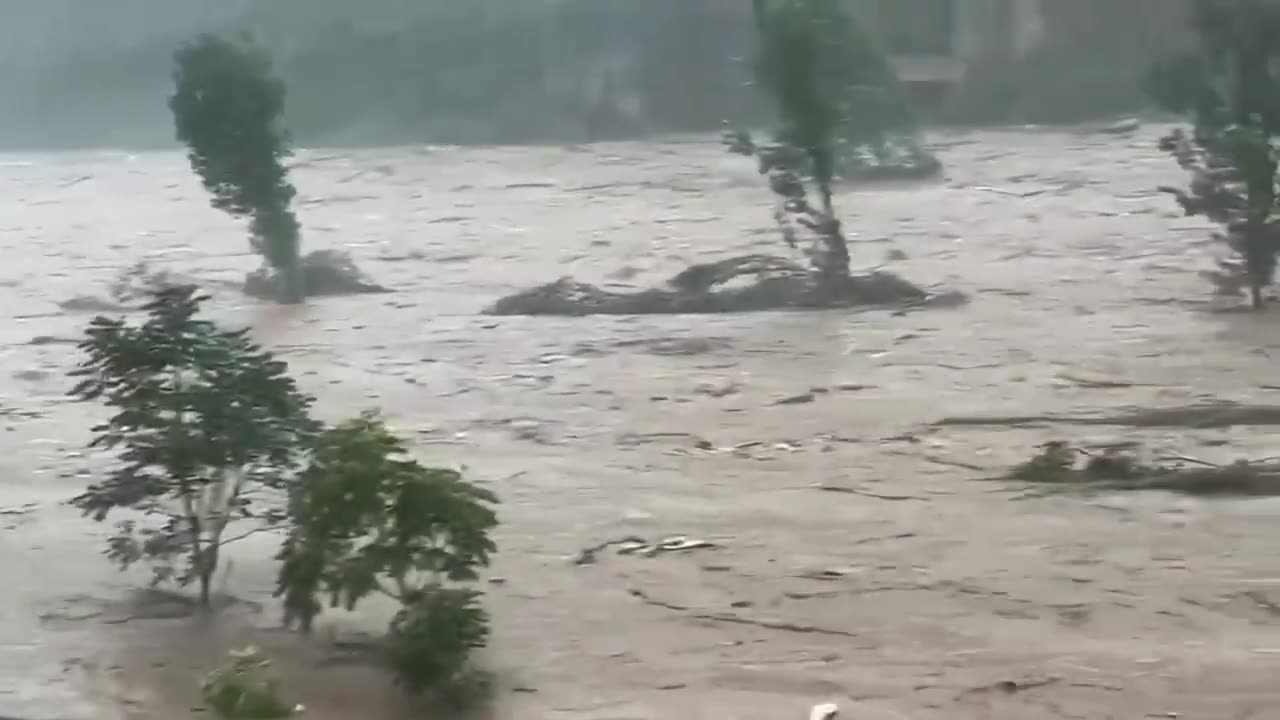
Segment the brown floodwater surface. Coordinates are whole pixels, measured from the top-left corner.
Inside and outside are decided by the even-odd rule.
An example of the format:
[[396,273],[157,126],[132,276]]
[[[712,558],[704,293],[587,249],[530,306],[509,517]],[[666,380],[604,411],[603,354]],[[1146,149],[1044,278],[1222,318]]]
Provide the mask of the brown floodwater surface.
[[[240,225],[212,209],[180,153],[83,152],[0,155],[0,297],[13,318],[0,332],[4,590],[0,606],[0,715],[34,719],[186,717],[201,674],[224,646],[253,639],[279,652],[290,689],[315,717],[395,717],[394,693],[370,670],[335,664],[273,632],[271,537],[258,537],[235,548],[224,587],[245,601],[215,623],[196,623],[128,601],[147,573],[116,574],[99,554],[107,531],[63,507],[107,462],[82,448],[102,410],[65,399],[74,339],[90,315],[58,306],[74,296],[104,296],[119,271],[140,260],[202,283],[220,320],[247,325],[286,358],[327,419],[378,406],[428,461],[459,465],[501,495],[500,555],[485,585],[496,634],[481,661],[498,675],[495,718],[790,720],[829,700],[854,719],[1273,718],[1280,707],[1280,553],[1276,552],[1277,501],[1199,500],[1161,494],[1036,498],[1000,483],[978,482],[1029,456],[1044,440],[1130,440],[1212,461],[1280,454],[1271,429],[928,428],[944,415],[1084,412],[1227,399],[1264,403],[1276,396],[1280,326],[1273,314],[1215,314],[1202,278],[1215,250],[1202,223],[1184,218],[1157,186],[1184,181],[1175,163],[1154,148],[1160,127],[1126,136],[1063,131],[983,131],[934,137],[947,174],[938,182],[852,189],[837,197],[859,267],[885,266],[916,282],[968,292],[969,306],[899,315],[881,311],[612,318],[491,318],[478,311],[506,292],[566,275],[622,288],[660,282],[686,264],[744,252],[780,251],[767,190],[751,164],[704,137],[562,148],[321,150],[299,153],[295,175],[307,249],[342,249],[395,294],[318,300],[296,309],[247,302],[234,287],[256,264]],[[571,561],[585,548],[627,536],[704,538],[718,547],[646,556],[601,550],[588,565]],[[375,605],[355,617],[335,615],[321,634],[384,624],[387,608]]]

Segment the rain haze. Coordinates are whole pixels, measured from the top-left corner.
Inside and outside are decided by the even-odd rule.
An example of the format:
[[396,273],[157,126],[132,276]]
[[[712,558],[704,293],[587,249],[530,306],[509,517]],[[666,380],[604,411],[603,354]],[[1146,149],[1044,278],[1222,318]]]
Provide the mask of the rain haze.
[[[4,0],[0,25],[0,242],[9,258],[0,288],[11,313],[0,357],[4,600],[0,600],[0,720],[162,720],[206,716],[200,682],[236,648],[260,646],[304,718],[470,718],[417,702],[394,684],[378,653],[399,600],[381,597],[321,614],[310,637],[283,628],[276,559],[287,525],[226,545],[214,579],[215,613],[195,608],[194,589],[149,588],[145,562],[121,572],[102,555],[121,513],[99,524],[66,503],[119,466],[117,455],[87,445],[112,409],[68,396],[86,325],[98,314],[144,323],[139,298],[172,281],[199,286],[208,318],[250,335],[281,358],[326,424],[375,409],[421,464],[451,468],[499,498],[492,563],[466,586],[481,590],[492,633],[472,661],[493,683],[474,716],[504,720],[801,720],[830,702],[857,720],[1280,717],[1280,557],[1275,550],[1279,402],[1269,354],[1280,347],[1274,309],[1252,310],[1249,289],[1273,306],[1272,288],[1212,234],[1249,231],[1185,209],[1163,187],[1190,188],[1191,145],[1160,146],[1173,130],[1192,126],[1149,81],[1158,62],[1199,47],[1187,0],[318,0]],[[280,119],[292,154],[253,154],[280,138],[180,117],[178,52],[206,35],[253,38],[286,92]],[[769,25],[798,7],[844,18],[805,26],[833,68],[812,84],[834,121],[822,142],[804,143],[802,82]],[[206,135],[279,170],[297,192],[227,197],[198,171]],[[278,260],[269,244],[296,218],[294,260]],[[306,302],[285,299],[288,272],[299,272]]]

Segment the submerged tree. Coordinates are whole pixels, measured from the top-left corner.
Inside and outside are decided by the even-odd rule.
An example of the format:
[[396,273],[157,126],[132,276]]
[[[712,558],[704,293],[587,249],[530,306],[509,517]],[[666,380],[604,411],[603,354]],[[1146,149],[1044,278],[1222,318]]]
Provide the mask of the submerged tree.
[[297,389],[284,364],[249,339],[246,331],[227,331],[198,316],[204,298],[193,286],[167,285],[155,289],[144,308],[147,320],[134,326],[119,318],[95,317],[79,347],[86,357],[71,374],[79,381],[71,393],[80,400],[102,402],[112,410],[112,416],[94,429],[93,447],[118,452],[119,465],[71,502],[99,522],[118,511],[133,511],[135,518],[120,522],[105,554],[124,567],[146,559],[154,564],[156,581],[199,582],[201,605],[210,605],[212,580],[224,545],[248,533],[227,537],[228,528],[241,521],[257,527],[283,519],[283,510],[269,503],[271,493],[281,494],[298,467],[302,450],[316,429],[308,414],[311,399]]
[[205,707],[222,720],[282,720],[299,714],[303,709],[302,705],[291,704],[283,700],[279,679],[273,671],[270,660],[258,648],[252,646],[229,652],[227,662],[212,671],[200,686]]
[[373,593],[391,598],[401,606],[390,627],[384,651],[390,667],[411,695],[479,690],[481,676],[467,665],[472,650],[484,646],[488,636],[488,616],[479,604],[480,592],[456,585],[475,580],[495,548],[489,534],[497,523],[494,494],[465,480],[455,469],[425,467],[408,455],[408,447],[389,430],[375,413],[368,413],[325,431],[316,442],[310,463],[291,496],[290,532],[281,549],[277,594],[283,598],[287,625],[297,623],[305,633],[326,604],[351,610]]
[[1179,128],[1160,143],[1193,176],[1187,189],[1161,188],[1175,195],[1186,214],[1204,216],[1224,226],[1217,234],[1239,257],[1220,262],[1220,272],[1210,274],[1223,293],[1236,294],[1247,285],[1254,309],[1263,308],[1262,290],[1273,281],[1280,245],[1280,219],[1277,212],[1277,158],[1276,137],[1280,132],[1280,86],[1277,82],[1276,65],[1280,58],[1280,5],[1266,0],[1196,0],[1193,24],[1200,40],[1200,48],[1154,66],[1148,78],[1148,91],[1167,109],[1189,116],[1194,124],[1190,133]]
[[[760,172],[768,177],[771,189],[781,200],[774,214],[789,245],[797,247],[797,226],[811,231],[818,239],[808,251],[814,267],[828,283],[848,277],[850,260],[847,243],[833,205],[838,131],[842,123],[840,96],[824,83],[823,44],[831,35],[823,29],[827,14],[836,12],[835,0],[753,0],[760,44],[756,70],[760,85],[775,99],[781,123],[773,143],[758,146],[746,131],[732,131],[726,138],[732,152],[758,157]],[[821,205],[813,206],[806,183],[812,184]]]
[[806,52],[811,55],[811,81],[834,114],[831,134],[836,176],[855,178],[898,177],[924,177],[938,173],[941,164],[921,146],[919,127],[888,56],[851,13],[844,0],[753,0],[752,10],[760,48],[755,63],[756,82],[780,104],[779,85],[786,82],[788,56],[798,50],[785,36],[803,33]]
[[[964,302],[957,292],[935,296],[889,272],[851,273],[849,248],[833,203],[843,150],[856,141],[865,144],[889,135],[893,122],[895,80],[870,42],[853,51],[847,44],[865,40],[853,32],[857,26],[844,7],[844,0],[753,0],[760,49],[756,70],[759,83],[775,100],[781,125],[768,143],[757,143],[747,131],[727,131],[724,140],[732,152],[755,157],[778,201],[774,215],[789,246],[798,249],[803,235],[810,268],[770,255],[752,254],[689,266],[661,286],[633,293],[620,293],[565,278],[502,298],[486,311],[504,315],[561,315],[747,312],[765,310]],[[887,72],[887,82],[876,68]]]
[[[814,46],[817,85],[830,100],[838,117],[835,129],[836,174],[849,177],[928,176],[940,171],[940,163],[921,146],[918,124],[887,53],[850,12],[848,0],[766,0],[752,4],[757,28],[763,39],[768,33],[769,11],[797,13],[808,17]],[[757,76],[768,89],[769,67],[785,62],[773,57],[766,48],[758,60]]]
[[289,136],[281,126],[285,97],[284,84],[275,76],[268,55],[244,37],[235,39],[206,34],[176,51],[175,91],[169,102],[178,139],[187,146],[190,164],[212,196],[212,206],[236,217],[249,218],[253,248],[275,272],[279,280],[278,297],[288,303],[302,302],[307,291],[300,259],[300,226],[291,206],[296,192],[289,179],[285,161],[291,153]]

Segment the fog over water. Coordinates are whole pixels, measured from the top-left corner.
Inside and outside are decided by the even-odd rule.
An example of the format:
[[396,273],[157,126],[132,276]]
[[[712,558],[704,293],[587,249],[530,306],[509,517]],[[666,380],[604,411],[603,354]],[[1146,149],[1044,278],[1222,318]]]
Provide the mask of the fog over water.
[[[288,123],[302,145],[360,145],[426,142],[475,144],[630,139],[668,132],[713,132],[721,123],[766,120],[771,111],[749,84],[753,34],[748,2],[737,0],[414,0],[111,0],[7,0],[0,33],[0,147],[156,147],[173,143],[166,107],[174,49],[200,31],[247,30],[270,49],[289,88]],[[1014,64],[976,65],[974,86],[948,115],[983,122],[1071,120],[1137,110],[1144,105],[1136,80],[1150,60],[1182,42],[1179,12],[1157,12],[1149,0],[1112,3],[1044,3],[1045,46]],[[881,46],[917,45],[911,34],[869,28]],[[940,0],[910,0],[923,8]],[[894,11],[909,28],[911,16]]]

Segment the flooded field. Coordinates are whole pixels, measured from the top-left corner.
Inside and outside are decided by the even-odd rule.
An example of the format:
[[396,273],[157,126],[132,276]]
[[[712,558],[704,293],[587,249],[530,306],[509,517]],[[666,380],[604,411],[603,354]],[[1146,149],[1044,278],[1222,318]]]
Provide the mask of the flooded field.
[[[1034,498],[1005,483],[979,482],[1030,456],[1044,440],[1130,440],[1211,461],[1280,454],[1271,428],[1141,430],[1101,427],[933,428],[946,415],[1080,412],[1214,400],[1273,401],[1280,325],[1271,315],[1209,313],[1207,231],[1154,189],[1183,179],[1148,127],[1132,136],[992,131],[935,137],[947,174],[939,183],[851,190],[839,198],[858,266],[885,266],[918,283],[966,291],[969,306],[900,314],[881,311],[584,319],[490,318],[478,311],[503,293],[566,275],[618,287],[658,283],[689,262],[778,247],[767,191],[750,164],[705,138],[573,148],[425,149],[303,152],[296,173],[308,249],[343,248],[394,295],[319,300],[297,310],[249,303],[234,288],[256,262],[239,227],[211,209],[180,153],[0,156],[0,296],[11,311],[0,342],[5,599],[0,604],[0,716],[19,718],[185,718],[201,674],[227,642],[278,637],[269,537],[237,546],[225,588],[247,601],[214,626],[138,612],[126,600],[147,574],[117,575],[98,554],[105,531],[61,506],[104,462],[82,448],[98,410],[65,400],[73,339],[90,315],[59,306],[75,296],[102,296],[122,269],[140,260],[194,279],[215,293],[218,313],[282,352],[329,419],[379,406],[431,461],[463,465],[502,497],[501,553],[486,583],[496,636],[483,661],[500,677],[494,717],[524,720],[790,720],[829,700],[858,720],[1101,718],[1270,718],[1280,706],[1280,554],[1275,550],[1278,501],[1206,500],[1156,494]],[[286,656],[291,686],[316,718],[397,717],[382,680],[296,652]],[[582,550],[627,536],[705,538],[717,547],[645,558],[602,550],[582,564]],[[329,618],[336,628],[379,625],[368,615]]]

